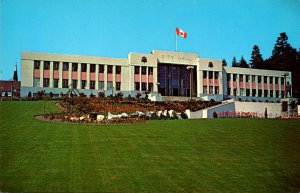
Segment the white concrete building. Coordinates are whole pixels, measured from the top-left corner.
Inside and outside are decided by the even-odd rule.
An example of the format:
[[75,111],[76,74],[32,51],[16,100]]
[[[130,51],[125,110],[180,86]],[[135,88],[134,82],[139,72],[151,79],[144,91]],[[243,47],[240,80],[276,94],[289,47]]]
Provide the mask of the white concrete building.
[[[156,95],[179,97],[197,97],[206,100],[221,100],[230,98],[234,98],[242,100],[271,101],[277,101],[284,97],[286,93],[286,85],[292,85],[291,72],[253,69],[247,68],[223,67],[221,60],[216,59],[200,58],[198,53],[175,52],[171,51],[154,50],[150,53],[129,53],[127,58],[116,58],[59,54],[30,52],[22,52],[22,67],[21,96],[27,96],[28,92],[35,93],[41,90],[53,94],[66,93],[70,86],[79,90],[87,95],[91,94],[96,95],[101,91],[108,95],[114,94],[121,91],[125,96],[129,95],[134,96],[138,92],[143,94],[147,91],[152,93],[152,97]],[[292,95],[291,91],[288,95]]]

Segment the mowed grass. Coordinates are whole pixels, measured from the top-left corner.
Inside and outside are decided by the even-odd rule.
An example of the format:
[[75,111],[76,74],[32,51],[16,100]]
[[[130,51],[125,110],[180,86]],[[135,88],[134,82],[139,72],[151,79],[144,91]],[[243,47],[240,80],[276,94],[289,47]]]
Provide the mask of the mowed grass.
[[[144,124],[128,125],[85,125],[49,122],[34,119],[33,115],[43,113],[43,102],[0,102],[1,152],[1,169],[0,191],[5,192],[273,192],[300,192],[300,120],[241,119],[176,120],[164,121],[149,121]],[[46,104],[46,112],[53,112],[58,111],[53,102],[49,101]]]

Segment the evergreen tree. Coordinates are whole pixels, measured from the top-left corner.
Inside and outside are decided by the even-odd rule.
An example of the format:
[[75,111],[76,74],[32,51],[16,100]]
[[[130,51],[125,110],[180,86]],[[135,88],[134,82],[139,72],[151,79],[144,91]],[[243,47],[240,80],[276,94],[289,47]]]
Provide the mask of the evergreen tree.
[[234,55],[232,63],[232,67],[238,67],[239,66],[236,60],[236,57]]
[[249,67],[246,61],[242,55],[240,62],[239,63],[239,67],[244,68],[249,68]]
[[260,50],[258,46],[256,45],[254,45],[253,50],[251,55],[250,64],[251,68],[262,69],[264,64],[264,61],[260,52]]
[[299,54],[300,50],[298,51],[294,48],[288,43],[288,38],[285,32],[284,32],[280,34],[280,35],[277,39],[272,52],[272,56],[268,59],[266,60],[264,65],[266,69],[275,70],[291,71],[292,73],[292,86],[293,96],[298,98],[298,101],[300,101],[300,56]]
[[222,66],[227,66],[227,63],[225,59],[223,59],[222,62]]

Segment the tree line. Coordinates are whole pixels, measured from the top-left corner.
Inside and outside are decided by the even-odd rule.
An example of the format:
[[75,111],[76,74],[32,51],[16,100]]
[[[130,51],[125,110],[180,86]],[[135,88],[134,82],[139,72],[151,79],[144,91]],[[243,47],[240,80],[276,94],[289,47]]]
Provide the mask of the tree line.
[[[288,42],[288,35],[283,31],[277,39],[272,51],[272,55],[268,58],[264,59],[261,53],[258,45],[254,45],[252,50],[250,62],[248,64],[242,55],[241,59],[238,62],[234,55],[232,62],[232,67],[252,68],[255,69],[279,70],[284,71],[292,71],[292,83],[293,97],[297,97],[300,102],[300,49],[293,48]],[[223,66],[227,66],[227,62],[223,58],[222,63]]]

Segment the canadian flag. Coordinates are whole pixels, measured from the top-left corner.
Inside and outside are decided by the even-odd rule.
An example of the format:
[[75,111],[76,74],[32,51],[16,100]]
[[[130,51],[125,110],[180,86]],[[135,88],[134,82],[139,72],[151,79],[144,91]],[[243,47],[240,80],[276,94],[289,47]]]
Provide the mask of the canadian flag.
[[182,30],[181,29],[177,27],[176,30],[176,34],[182,36],[180,37],[186,38],[187,37],[187,33]]

